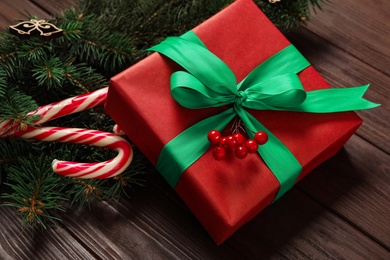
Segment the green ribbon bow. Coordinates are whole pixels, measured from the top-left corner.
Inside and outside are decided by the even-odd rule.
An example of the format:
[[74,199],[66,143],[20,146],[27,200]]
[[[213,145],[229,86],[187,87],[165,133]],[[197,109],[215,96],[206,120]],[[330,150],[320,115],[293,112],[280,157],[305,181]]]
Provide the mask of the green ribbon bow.
[[267,144],[258,147],[258,152],[281,185],[275,200],[292,188],[301,172],[302,167],[295,157],[283,143],[245,109],[296,111],[318,113],[338,112],[373,108],[379,105],[362,98],[369,85],[344,89],[324,89],[306,92],[303,87],[297,74],[310,65],[293,45],[288,46],[259,65],[243,80],[238,85],[235,75],[224,62],[208,50],[194,32],[190,31],[179,37],[169,37],[159,44],[148,49],[163,54],[183,67],[187,71],[178,71],[173,73],[171,77],[171,95],[178,103],[187,108],[194,109],[232,105],[232,107],[218,114],[205,119],[193,125],[178,135],[163,147],[156,166],[159,171],[174,189],[181,175],[186,169],[206,152],[210,145],[207,139],[207,132],[213,129],[222,131],[236,115],[240,118],[250,138],[253,138],[253,131],[265,131],[269,138]]

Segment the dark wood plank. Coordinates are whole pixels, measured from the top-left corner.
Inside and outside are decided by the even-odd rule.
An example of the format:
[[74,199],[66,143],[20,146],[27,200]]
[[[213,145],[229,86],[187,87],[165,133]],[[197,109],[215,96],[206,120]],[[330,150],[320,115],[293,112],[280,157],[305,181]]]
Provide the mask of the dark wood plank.
[[48,13],[53,16],[57,16],[58,15],[64,10],[70,7],[71,6],[75,6],[76,0],[63,0],[59,1],[55,0],[30,0],[33,2],[38,6],[44,10]]
[[132,194],[130,199],[123,199],[119,203],[115,202],[103,203],[99,206],[92,206],[92,213],[85,209],[81,210],[81,214],[73,211],[63,216],[65,225],[70,233],[74,233],[85,241],[88,247],[95,248],[96,237],[104,236],[104,248],[115,247],[116,253],[122,256],[127,255],[133,258],[158,259],[209,259],[223,255],[227,256],[236,253],[231,249],[221,250],[211,239],[195,218],[188,210],[174,192],[154,169],[150,168],[148,172],[150,182],[143,188],[139,188]]
[[384,223],[390,223],[390,189],[390,156],[382,151],[370,145],[365,141],[354,135],[351,139],[339,153],[316,169],[313,173],[305,178],[297,187],[301,189],[325,206],[350,223],[376,241],[380,243],[390,251],[390,226]]
[[20,225],[20,219],[15,210],[5,207],[0,207],[0,217],[1,221],[0,230],[0,259],[53,259],[53,257],[60,259],[94,259],[95,255],[89,251],[81,244],[80,244],[78,239],[73,237],[64,229],[60,226],[50,226],[50,228],[43,232],[40,230],[32,231],[27,229],[23,232]]
[[[84,242],[86,247],[93,251],[99,258],[106,259],[138,259],[142,258],[147,259],[186,259],[186,255],[176,248],[161,234],[153,236],[154,231],[151,227],[144,229],[144,223],[156,212],[145,212],[145,210],[151,206],[144,202],[152,197],[141,189],[136,192],[131,200],[132,204],[124,204],[111,201],[92,205],[91,210],[84,208],[80,210],[70,210],[68,214],[61,216],[64,220],[64,227],[67,231],[80,239]],[[127,210],[131,213],[125,216],[118,210],[118,207],[131,207]],[[159,222],[153,222],[156,224],[162,224]]]
[[246,259],[388,259],[390,256],[390,252],[372,241],[353,227],[349,225],[304,194],[300,193],[297,189],[293,189],[288,194],[277,202],[270,206],[240,230],[232,237],[231,246],[241,245],[240,252],[247,256]]
[[358,0],[346,0],[342,1],[327,1],[323,9],[323,12],[319,11],[308,24],[308,28],[325,39],[335,44],[342,49],[380,71],[384,72],[385,74],[390,75],[390,59],[389,55],[390,49],[390,5],[388,0],[378,0],[374,1]]
[[390,80],[389,76],[371,67],[364,62],[350,55],[337,47],[330,42],[324,40],[308,30],[303,29],[298,32],[286,34],[292,42],[329,83],[333,87],[347,87],[364,85],[370,83],[371,85],[365,96],[368,99],[382,105],[378,108],[357,112],[365,122],[356,132],[365,139],[371,141],[369,142],[390,154],[390,137],[387,132],[390,128],[390,88],[387,87]]
[[74,210],[65,216],[64,224],[70,233],[74,233],[85,241],[88,246],[95,249],[97,241],[104,241],[99,248],[115,247],[115,253],[120,255],[127,254],[134,258],[143,257],[146,252],[154,252],[149,257],[164,259],[168,256],[172,259],[231,259],[308,258],[312,256],[319,258],[338,258],[347,255],[355,259],[385,259],[390,256],[389,252],[356,229],[298,190],[294,189],[276,203],[269,207],[246,225],[220,246],[216,246],[204,230],[158,173],[149,173],[150,183],[145,187],[136,191],[131,199],[109,205],[105,203],[98,207],[93,207],[91,212],[86,212],[74,215]]
[[1,5],[0,27],[0,31],[10,25],[14,24],[20,20],[25,20],[28,14],[37,16],[40,18],[49,18],[50,16],[48,13],[41,9],[30,1],[28,0],[2,0]]

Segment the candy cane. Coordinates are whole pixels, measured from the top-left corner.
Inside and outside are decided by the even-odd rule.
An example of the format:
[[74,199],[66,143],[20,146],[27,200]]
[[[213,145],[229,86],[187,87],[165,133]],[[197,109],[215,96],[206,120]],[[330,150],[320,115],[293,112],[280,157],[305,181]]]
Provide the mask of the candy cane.
[[[108,178],[122,173],[132,161],[133,155],[132,149],[129,143],[124,139],[111,133],[107,133],[96,130],[92,130],[73,128],[49,127],[39,127],[29,126],[25,129],[18,129],[13,120],[5,120],[0,125],[0,137],[17,137],[42,141],[54,141],[70,143],[84,144],[103,147],[119,152],[116,157],[108,161],[97,163],[82,163],[54,160],[52,164],[53,170],[58,174],[71,177],[88,178]],[[28,115],[41,115],[40,119],[33,123],[36,125],[67,115],[82,111],[104,103],[107,95],[107,87],[93,92],[70,98],[62,101],[39,107],[37,111],[28,113]]]
[[122,136],[125,135],[124,131],[116,124],[115,126],[114,124],[113,131],[114,134]]
[[[48,121],[88,109],[94,107],[98,105],[104,104],[107,96],[107,92],[108,88],[103,88],[96,91],[70,98],[57,102],[47,105],[39,107],[37,111],[33,111],[27,114],[27,116],[40,115],[41,117],[40,119],[34,122],[35,125],[39,125]],[[5,120],[0,123],[0,137],[12,136],[14,131],[17,130],[15,124],[14,120]]]
[[70,177],[87,178],[108,178],[117,175],[125,170],[130,163],[133,157],[133,153],[130,144],[124,139],[114,134],[100,131],[76,128],[48,127],[44,127],[38,128],[29,126],[26,130],[16,132],[13,137],[17,137],[42,141],[55,141],[69,143],[83,144],[104,147],[117,151],[118,155],[114,158],[105,162],[97,163],[81,163],[65,161],[54,160],[52,164],[53,170],[58,174]]

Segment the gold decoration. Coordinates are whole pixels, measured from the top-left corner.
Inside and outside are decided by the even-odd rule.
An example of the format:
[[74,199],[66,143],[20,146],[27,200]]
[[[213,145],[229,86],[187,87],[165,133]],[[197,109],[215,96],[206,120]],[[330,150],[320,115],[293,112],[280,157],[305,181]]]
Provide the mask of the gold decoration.
[[15,25],[10,26],[10,32],[17,35],[22,37],[25,36],[29,37],[32,36],[38,36],[46,38],[50,38],[62,36],[63,30],[50,23],[49,23],[45,20],[40,20],[32,19],[30,20],[21,22]]
[[282,0],[269,0],[270,3],[274,3],[279,2]]

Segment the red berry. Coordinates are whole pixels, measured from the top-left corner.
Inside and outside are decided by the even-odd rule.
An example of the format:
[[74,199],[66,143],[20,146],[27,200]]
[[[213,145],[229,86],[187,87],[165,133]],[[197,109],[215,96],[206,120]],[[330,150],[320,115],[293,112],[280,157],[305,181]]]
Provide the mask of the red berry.
[[245,141],[245,137],[240,133],[237,133],[232,136],[236,139],[238,147],[239,146],[244,145]]
[[219,141],[219,145],[225,148],[227,148],[226,143],[226,137],[221,137],[221,139]]
[[237,142],[235,138],[232,136],[227,136],[226,139],[225,143],[227,147],[232,149],[236,147],[237,146]]
[[255,140],[257,144],[261,145],[265,144],[268,140],[268,136],[266,132],[260,131],[255,134],[254,139]]
[[256,141],[252,140],[248,140],[245,142],[245,146],[247,149],[249,154],[250,153],[256,153],[258,149],[258,145]]
[[248,155],[248,151],[246,147],[244,146],[240,146],[236,147],[236,148],[234,152],[235,156],[240,159],[243,159]]
[[215,147],[214,146],[212,153],[214,159],[219,161],[225,158],[226,156],[226,151],[223,147],[219,146]]
[[207,136],[210,143],[213,144],[217,144],[221,138],[221,133],[217,130],[211,130],[208,134]]

